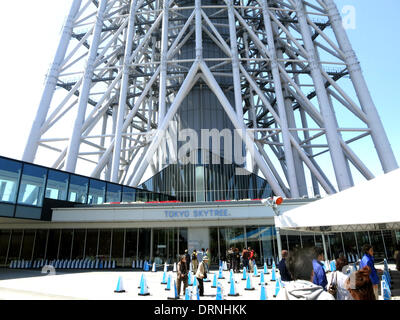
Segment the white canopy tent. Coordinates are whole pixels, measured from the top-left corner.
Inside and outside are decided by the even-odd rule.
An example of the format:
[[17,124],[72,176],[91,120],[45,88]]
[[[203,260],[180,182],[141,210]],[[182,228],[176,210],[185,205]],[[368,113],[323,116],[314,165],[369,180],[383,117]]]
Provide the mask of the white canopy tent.
[[285,212],[275,217],[275,226],[278,228],[304,231],[323,232],[370,231],[393,229],[400,229],[400,208],[397,201],[400,197],[400,168],[388,173],[380,176],[372,180],[364,182],[356,186],[338,193],[297,208]]

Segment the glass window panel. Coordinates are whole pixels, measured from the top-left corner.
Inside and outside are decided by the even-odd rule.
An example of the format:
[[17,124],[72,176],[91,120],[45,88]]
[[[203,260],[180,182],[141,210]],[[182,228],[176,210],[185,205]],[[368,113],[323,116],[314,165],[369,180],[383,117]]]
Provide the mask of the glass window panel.
[[112,247],[111,254],[112,260],[116,260],[116,265],[117,267],[121,267],[123,266],[123,262],[124,242],[124,230],[122,229],[114,229],[112,235]]
[[60,236],[60,233],[61,231],[57,229],[50,229],[49,231],[48,242],[47,246],[46,259],[50,260],[57,259]]
[[154,229],[153,232],[153,250],[154,262],[157,264],[162,264],[168,257],[168,231],[171,229]]
[[86,230],[84,229],[75,229],[74,232],[73,242],[72,255],[72,259],[83,259],[84,257],[84,252],[85,238]]
[[33,260],[40,259],[44,259],[45,254],[45,250],[47,237],[48,230],[42,230],[38,229],[36,233],[35,245],[33,258],[35,259]]
[[[220,259],[218,255],[219,250],[218,249],[219,244],[218,241],[218,228],[210,228],[210,246],[209,250],[211,255],[211,264],[218,264]],[[181,246],[180,248],[181,252],[182,252]]]
[[8,255],[8,259],[7,264],[9,264],[11,260],[14,260],[19,259],[20,255],[20,251],[22,238],[22,230],[12,230],[11,241]]
[[134,188],[132,188],[124,186],[123,187],[122,202],[135,202],[136,200],[136,189]]
[[[274,226],[266,225],[268,226],[259,226],[259,236],[261,247],[260,251],[261,253],[260,255],[263,261],[267,261],[269,264],[272,260],[268,259],[271,259],[276,255],[275,251],[276,231]],[[253,232],[257,232],[255,227],[246,227],[247,245],[251,247],[251,239],[257,235]],[[281,240],[283,237],[281,235]],[[253,246],[255,245],[253,241]]]
[[105,192],[106,184],[104,181],[100,181],[92,179],[90,179],[89,193],[88,198],[88,204],[101,204],[105,202]]
[[45,185],[45,181],[47,169],[39,167],[33,165],[25,164],[23,168],[23,172],[19,191],[18,200],[18,204],[24,204],[38,206],[42,206]]
[[86,248],[85,252],[85,256],[93,259],[96,257],[97,253],[98,234],[98,230],[96,229],[92,230],[88,229],[87,232]]
[[137,250],[137,229],[128,229],[126,230],[125,249],[125,265],[123,266],[131,266],[133,260],[136,260]]
[[345,251],[346,254],[353,254],[353,255],[357,254],[357,249],[355,237],[353,232],[346,232],[342,233]]
[[139,251],[138,253],[139,259],[145,260],[149,260],[150,258],[150,246],[151,230],[149,229],[139,229]]
[[62,230],[60,246],[58,259],[70,259],[71,255],[71,250],[73,234],[73,230],[71,229],[66,229]]
[[68,201],[80,203],[86,203],[86,201],[88,186],[89,179],[84,177],[74,175],[70,175],[70,184],[69,188]]
[[114,184],[110,183],[107,183],[107,189],[106,198],[106,202],[119,202],[121,201],[122,191],[122,187],[119,185]]
[[14,204],[0,203],[0,216],[7,217],[12,217],[14,216],[14,212],[15,206]]
[[42,208],[29,207],[25,206],[18,205],[17,204],[16,209],[15,217],[18,218],[37,219],[41,219]]
[[69,174],[62,172],[59,171],[49,170],[46,188],[46,193],[45,197],[48,198],[59,200],[67,200],[67,196],[68,184]]
[[187,228],[179,228],[179,250],[180,254],[183,254],[186,248],[187,250],[188,248],[188,233]]
[[21,258],[22,259],[27,260],[31,260],[34,242],[35,231],[33,230],[25,230],[24,233],[22,245]]
[[5,265],[7,252],[10,238],[10,230],[0,230],[0,266],[4,266]]
[[106,229],[108,230],[100,230],[99,244],[98,249],[98,255],[99,259],[107,259],[107,261],[110,257],[111,241],[111,229]]
[[370,231],[369,234],[371,239],[371,243],[373,247],[375,261],[382,260],[386,258],[384,245],[383,242],[381,231]]
[[15,203],[16,199],[17,192],[17,188],[22,166],[22,164],[18,162],[2,158],[0,158],[0,201],[7,202]]

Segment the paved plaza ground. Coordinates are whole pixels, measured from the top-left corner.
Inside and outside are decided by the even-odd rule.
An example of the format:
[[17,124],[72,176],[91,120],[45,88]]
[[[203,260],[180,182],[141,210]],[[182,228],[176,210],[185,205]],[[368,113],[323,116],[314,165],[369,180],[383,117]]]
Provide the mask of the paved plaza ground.
[[[0,299],[5,300],[116,300],[167,300],[173,291],[165,291],[166,285],[161,283],[163,276],[163,271],[151,272],[145,272],[150,294],[149,296],[139,296],[139,285],[142,271],[126,270],[57,270],[55,275],[43,274],[39,270],[0,269]],[[223,286],[225,300],[260,300],[260,278],[252,277],[252,283],[255,289],[251,291],[245,290],[246,282],[242,280],[242,273],[234,274],[237,282],[237,291],[240,295],[236,297],[228,296],[230,287],[228,271],[223,271],[224,279],[219,280]],[[204,283],[204,296],[200,300],[216,300],[216,288],[211,287],[214,274],[219,272],[215,270],[208,275],[211,281]],[[275,282],[271,282],[271,269],[270,273],[265,276],[267,292],[267,300],[274,300]],[[125,293],[115,293],[119,276],[122,276]],[[388,265],[393,274],[397,272],[393,265]],[[393,295],[393,300],[400,300],[399,296]],[[176,278],[176,273],[171,272],[174,280]],[[180,299],[184,299],[182,293]]]

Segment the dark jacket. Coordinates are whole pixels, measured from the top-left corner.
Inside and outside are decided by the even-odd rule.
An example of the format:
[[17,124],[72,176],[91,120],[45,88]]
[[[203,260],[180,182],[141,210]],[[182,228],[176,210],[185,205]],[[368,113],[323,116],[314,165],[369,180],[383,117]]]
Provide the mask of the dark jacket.
[[280,272],[281,280],[287,282],[292,281],[292,277],[291,276],[287,269],[286,264],[285,258],[284,258],[279,262],[278,267],[278,268]]
[[323,264],[315,259],[312,261],[313,265],[314,275],[313,279],[313,283],[320,286],[326,291],[327,289],[326,287],[328,282],[326,276],[325,272],[323,268]]
[[186,263],[183,263],[179,262],[177,266],[177,278],[182,280],[188,277],[188,271]]

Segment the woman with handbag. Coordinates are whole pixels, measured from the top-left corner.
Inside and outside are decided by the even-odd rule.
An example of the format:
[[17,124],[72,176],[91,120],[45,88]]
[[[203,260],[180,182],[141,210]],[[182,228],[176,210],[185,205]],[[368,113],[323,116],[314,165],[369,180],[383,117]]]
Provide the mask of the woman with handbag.
[[186,261],[186,257],[187,256],[183,255],[180,257],[180,261],[178,262],[177,269],[177,293],[179,297],[180,295],[180,290],[182,281],[184,285],[183,288],[183,294],[185,294],[186,289],[188,286],[188,271]]
[[328,287],[328,292],[334,296],[336,300],[353,300],[353,299],[350,293],[347,289],[346,285],[346,281],[350,275],[346,271],[351,269],[345,267],[349,264],[346,258],[342,255],[335,261],[336,271],[332,272],[332,274],[328,282],[327,289]]

